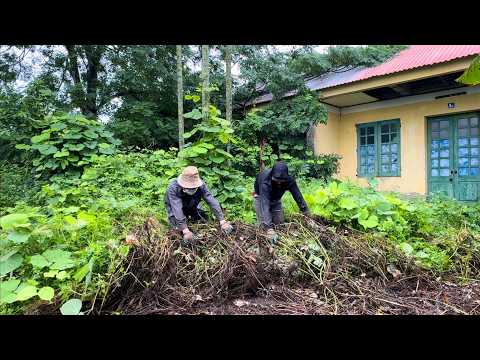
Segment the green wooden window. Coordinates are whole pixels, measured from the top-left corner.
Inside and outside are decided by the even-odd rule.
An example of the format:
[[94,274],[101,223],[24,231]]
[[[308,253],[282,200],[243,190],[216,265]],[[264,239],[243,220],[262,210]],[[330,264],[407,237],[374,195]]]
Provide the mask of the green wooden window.
[[357,174],[361,177],[384,176],[400,176],[400,120],[392,120],[375,122],[357,125]]

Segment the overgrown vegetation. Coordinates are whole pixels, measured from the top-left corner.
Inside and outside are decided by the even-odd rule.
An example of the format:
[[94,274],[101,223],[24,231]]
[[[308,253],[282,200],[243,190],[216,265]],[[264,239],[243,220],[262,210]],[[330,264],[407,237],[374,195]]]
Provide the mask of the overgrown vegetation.
[[[478,313],[477,308],[456,293],[464,288],[476,295],[473,279],[480,275],[480,207],[438,197],[411,199],[398,194],[377,191],[375,181],[365,188],[335,179],[341,158],[335,154],[314,154],[305,138],[312,125],[325,121],[325,111],[312,94],[299,85],[307,75],[374,64],[402,49],[395,46],[374,46],[356,49],[345,47],[332,48],[320,57],[307,47],[293,54],[268,53],[267,47],[238,47],[233,54],[242,71],[243,85],[236,83],[234,120],[224,119],[220,92],[226,87],[222,79],[221,58],[212,56],[211,79],[219,84],[205,115],[199,107],[198,74],[185,68],[185,147],[179,151],[176,137],[177,131],[174,80],[176,66],[173,47],[121,46],[73,46],[60,56],[52,46],[43,49],[48,60],[39,76],[22,92],[12,87],[10,73],[4,75],[0,98],[0,314],[60,313],[64,314],[133,313],[235,313],[226,303],[237,301],[234,309],[259,309],[258,313],[278,312],[301,313],[423,313],[435,312]],[[186,164],[198,166],[201,175],[236,228],[231,236],[222,235],[212,222],[193,226],[201,239],[196,250],[181,248],[177,234],[168,232],[163,197],[168,184]],[[311,218],[296,215],[299,210],[288,193],[283,201],[288,223],[279,227],[280,243],[273,249],[256,227],[251,192],[261,164],[269,168],[278,159],[286,160],[313,214]],[[242,107],[259,83],[276,97],[273,106],[244,115]],[[264,305],[242,307],[247,295],[263,297]],[[70,76],[64,88],[58,76],[63,65]],[[111,121],[106,125],[95,118],[100,112],[110,113]],[[287,102],[279,99],[286,91],[297,91],[298,96]],[[96,76],[76,63],[75,59],[100,70]],[[114,110],[107,102],[116,96],[124,101]],[[195,61],[196,49],[185,48],[184,56]],[[451,304],[437,300],[446,294],[454,297]],[[438,279],[451,281],[452,287],[443,288]]]

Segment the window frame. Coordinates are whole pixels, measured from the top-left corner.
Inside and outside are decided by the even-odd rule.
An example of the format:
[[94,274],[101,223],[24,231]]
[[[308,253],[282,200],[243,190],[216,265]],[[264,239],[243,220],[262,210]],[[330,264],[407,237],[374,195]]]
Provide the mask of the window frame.
[[[356,146],[357,158],[357,172],[356,176],[361,178],[382,177],[401,177],[401,122],[399,118],[393,119],[376,121],[356,124],[356,133],[357,142]],[[381,127],[384,125],[389,125],[393,124],[397,125],[398,132],[397,141],[395,142],[389,142],[389,144],[397,144],[397,154],[398,164],[396,173],[385,174],[381,174],[381,134]],[[361,161],[360,150],[361,142],[360,140],[361,128],[374,127],[375,165],[374,175],[361,173]]]

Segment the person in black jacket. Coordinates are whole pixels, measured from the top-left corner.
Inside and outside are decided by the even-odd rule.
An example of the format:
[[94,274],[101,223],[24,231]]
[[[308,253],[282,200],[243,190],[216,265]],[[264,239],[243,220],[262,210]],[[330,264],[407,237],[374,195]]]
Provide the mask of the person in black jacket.
[[308,214],[309,210],[307,205],[294,178],[288,174],[288,168],[284,161],[277,161],[271,169],[266,169],[257,175],[254,186],[254,200],[257,219],[257,223],[265,229],[269,238],[274,242],[279,238],[273,228],[273,226],[284,222],[284,218],[281,199],[286,191],[290,191],[302,213]]

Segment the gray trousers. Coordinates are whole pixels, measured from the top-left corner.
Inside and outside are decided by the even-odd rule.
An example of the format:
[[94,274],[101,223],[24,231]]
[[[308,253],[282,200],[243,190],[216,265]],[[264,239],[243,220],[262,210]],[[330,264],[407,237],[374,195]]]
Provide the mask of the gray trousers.
[[[284,215],[281,200],[279,200],[270,203],[270,209],[272,216],[272,220],[273,224],[277,225],[283,223],[284,221]],[[263,215],[261,210],[260,201],[260,197],[255,195],[254,200],[254,204],[256,215],[257,222],[257,226],[262,226],[263,220]]]

